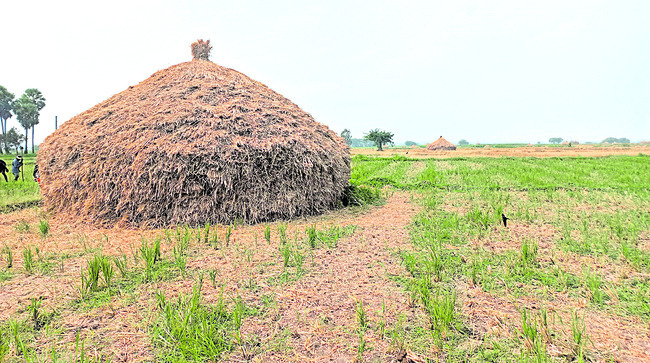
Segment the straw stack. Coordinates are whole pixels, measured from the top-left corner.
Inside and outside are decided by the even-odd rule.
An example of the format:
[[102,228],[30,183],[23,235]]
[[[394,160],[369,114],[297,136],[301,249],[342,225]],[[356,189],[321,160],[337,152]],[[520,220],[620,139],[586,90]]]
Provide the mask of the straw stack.
[[208,61],[209,41],[192,44],[193,60],[157,72],[144,81],[121,92],[67,121],[41,144],[38,157],[45,206],[53,212],[62,212],[100,225],[163,226],[184,224],[227,223],[240,219],[250,223],[317,214],[338,206],[350,176],[350,152],[343,139],[286,98],[241,73]]
[[427,145],[427,149],[430,150],[456,150],[456,146],[442,137],[440,135],[439,139]]

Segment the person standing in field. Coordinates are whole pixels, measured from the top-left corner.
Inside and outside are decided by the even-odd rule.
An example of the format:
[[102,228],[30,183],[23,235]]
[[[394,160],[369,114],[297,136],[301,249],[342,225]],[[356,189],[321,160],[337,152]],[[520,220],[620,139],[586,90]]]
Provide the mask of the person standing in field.
[[21,155],[17,155],[13,162],[12,163],[12,174],[13,172],[15,179],[13,180],[18,181],[19,176],[20,174],[20,169],[23,165],[23,158]]
[[4,177],[5,181],[8,182],[7,174],[5,174],[9,172],[9,170],[5,161],[4,160],[0,160],[0,172]]
[[38,164],[35,164],[33,172],[33,176],[35,183],[36,181],[39,185],[40,187],[40,175],[39,171]]

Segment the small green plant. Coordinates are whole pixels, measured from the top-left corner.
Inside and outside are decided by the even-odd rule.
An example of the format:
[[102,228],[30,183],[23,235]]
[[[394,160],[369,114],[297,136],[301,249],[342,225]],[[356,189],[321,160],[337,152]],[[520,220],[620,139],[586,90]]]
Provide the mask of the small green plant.
[[366,345],[365,334],[363,330],[358,331],[359,341],[357,349],[357,361],[362,362],[363,360],[363,355],[366,350],[367,350]]
[[531,320],[527,313],[526,308],[521,312],[522,322],[522,334],[525,340],[527,340],[527,344],[531,347],[535,345],[538,339],[538,327],[537,320],[534,318]]
[[19,321],[11,319],[13,320],[9,320],[9,330],[14,342],[14,348],[16,356],[22,355],[24,356],[27,350],[26,345],[22,338],[21,334],[25,327]]
[[110,289],[112,285],[112,280],[114,272],[113,267],[111,260],[102,256],[99,256],[100,261],[100,266],[106,287],[110,290]]
[[32,250],[30,247],[27,247],[23,249],[24,270],[29,274],[33,273],[34,263],[34,258]]
[[205,224],[204,231],[204,240],[205,244],[209,244],[210,227],[210,223],[209,222]]
[[95,255],[93,259],[87,261],[88,280],[88,284],[87,284],[89,291],[95,291],[99,290],[99,280],[102,267],[102,261],[100,255]]
[[481,277],[482,268],[482,264],[480,261],[474,260],[471,264],[471,268],[470,275],[472,283],[474,286],[478,285],[482,276]]
[[3,253],[5,254],[5,259],[7,264],[7,268],[12,268],[13,266],[13,254],[12,250],[9,246],[5,246],[3,249]]
[[360,330],[365,331],[368,325],[368,317],[363,304],[363,299],[359,300],[355,298],[354,297],[355,303],[355,308],[357,320],[359,324]]
[[318,235],[315,224],[307,227],[306,231],[308,243],[309,245],[312,249],[316,248]]
[[41,300],[32,297],[31,300],[30,304],[27,306],[27,310],[30,312],[30,316],[35,328],[38,329],[38,324],[40,312],[39,310],[41,305]]
[[276,227],[281,244],[285,244],[287,241],[287,233],[286,235],[287,229],[287,224],[285,223],[281,223]]
[[179,269],[182,275],[184,275],[186,270],[187,258],[181,246],[179,245],[173,247],[174,263]]
[[455,318],[455,308],[456,296],[455,292],[449,292],[443,289],[435,295],[430,295],[426,293],[422,293],[421,300],[423,304],[431,325],[431,329],[435,337],[440,340],[444,338],[446,332],[447,332]]
[[377,329],[379,334],[379,336],[382,340],[385,336],[386,330],[386,312],[385,301],[382,300],[382,304],[380,319]]
[[229,245],[232,232],[232,226],[228,226],[226,230],[225,237],[225,246],[228,247]]
[[467,217],[470,221],[487,230],[490,224],[490,215],[488,212],[484,212],[480,207],[475,207],[467,213]]
[[527,267],[536,266],[537,264],[537,253],[538,247],[536,243],[527,240],[522,243],[521,254],[521,262],[523,266]]
[[301,271],[304,260],[304,256],[302,252],[296,246],[292,246],[292,245],[288,243],[280,246],[280,251],[283,258],[283,264],[285,268],[295,266]]
[[285,245],[280,247],[280,251],[283,258],[283,264],[285,268],[290,266],[292,253],[291,246],[289,245]]
[[153,277],[153,272],[154,266],[156,262],[161,260],[160,245],[161,241],[159,238],[155,239],[153,244],[151,245],[143,238],[141,243],[140,250],[140,254],[145,264],[145,270],[144,272],[146,281],[151,281]]
[[218,270],[216,269],[211,269],[213,270],[209,270],[208,272],[213,288],[216,288],[216,278],[218,274]]
[[16,227],[14,227],[17,232],[24,233],[29,232],[30,228],[30,225],[24,220],[19,220],[15,226]]
[[400,352],[405,350],[406,346],[406,342],[404,330],[403,325],[404,319],[404,315],[400,314],[398,317],[398,320],[394,328],[390,333],[390,343],[391,351]]
[[[340,226],[336,225],[316,232],[315,225],[313,227],[313,232],[308,231],[308,236],[310,239],[309,243],[312,248],[316,248],[316,243],[320,242],[329,248],[336,248],[341,237],[345,237],[353,234],[356,230],[357,226],[352,225],[344,226]],[[310,237],[309,233],[313,233],[316,235],[314,237]]]
[[591,301],[595,303],[600,304],[604,302],[605,293],[601,289],[602,280],[600,276],[596,273],[592,273],[589,267],[585,272],[585,283],[588,289],[591,294]]
[[584,321],[584,317],[580,319],[576,311],[572,311],[572,324],[571,328],[574,345],[573,349],[575,354],[579,361],[583,359],[584,353],[584,349],[587,340],[587,336],[585,332],[586,328]]
[[128,260],[126,255],[122,254],[121,256],[117,257],[116,256],[113,260],[120,273],[123,279],[128,273]]
[[43,236],[43,238],[47,237],[50,231],[50,228],[49,221],[44,219],[41,219],[39,225],[39,231],[42,238]]
[[100,254],[96,254],[92,259],[87,260],[87,270],[81,269],[81,286],[77,289],[82,299],[85,299],[89,294],[100,290],[100,274],[102,275],[106,288],[108,288],[110,294],[110,289],[112,285],[112,280],[114,273],[113,266],[110,259]]
[[271,231],[269,223],[265,224],[264,232],[264,236],[268,244],[270,245],[271,239]]

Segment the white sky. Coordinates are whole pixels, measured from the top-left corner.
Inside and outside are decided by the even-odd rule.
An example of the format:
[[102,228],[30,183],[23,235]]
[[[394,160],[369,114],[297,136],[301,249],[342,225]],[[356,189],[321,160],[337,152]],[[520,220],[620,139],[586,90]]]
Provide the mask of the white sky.
[[[599,141],[610,136],[650,141],[650,1],[548,1],[232,1],[2,1],[0,83],[19,97],[26,88],[39,88],[48,101],[35,132],[37,144],[54,130],[54,115],[58,115],[60,123],[152,75],[155,71],[191,59],[190,44],[198,38],[210,39],[213,46],[211,61],[243,72],[285,96],[338,133],[348,127],[355,138],[376,127],[394,132],[396,141],[431,142],[441,135],[453,142],[545,142],[552,137],[583,141]],[[9,126],[20,126],[13,117]]]

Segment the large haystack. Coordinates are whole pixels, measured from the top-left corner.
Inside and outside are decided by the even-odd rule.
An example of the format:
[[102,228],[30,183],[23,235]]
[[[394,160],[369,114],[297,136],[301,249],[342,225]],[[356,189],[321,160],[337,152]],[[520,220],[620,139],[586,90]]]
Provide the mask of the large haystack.
[[67,121],[41,144],[38,156],[43,197],[47,208],[104,225],[114,224],[160,226],[180,224],[228,223],[240,219],[251,223],[320,213],[338,205],[350,176],[350,156],[345,141],[286,98],[241,73],[208,61],[209,42],[193,43],[194,59],[157,72],[150,77]]
[[439,139],[427,145],[427,149],[430,150],[456,150],[456,146],[442,137],[440,135]]

